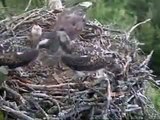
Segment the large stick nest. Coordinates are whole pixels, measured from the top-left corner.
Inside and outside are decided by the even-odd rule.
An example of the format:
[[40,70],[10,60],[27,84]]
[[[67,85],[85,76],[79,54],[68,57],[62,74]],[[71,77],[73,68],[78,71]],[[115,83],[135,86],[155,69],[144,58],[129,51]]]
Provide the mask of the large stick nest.
[[[87,21],[84,31],[80,34],[79,40],[82,41],[97,44],[115,55],[114,61],[120,65],[121,69],[115,65],[107,66],[105,73],[106,77],[97,80],[90,76],[82,82],[72,80],[73,73],[72,70],[64,66],[65,70],[60,70],[56,68],[50,68],[36,63],[32,63],[24,68],[28,73],[29,76],[23,78],[13,74],[8,76],[7,80],[2,84],[0,100],[0,109],[6,112],[7,119],[11,118],[14,119],[18,118],[27,120],[42,119],[51,119],[55,120],[64,119],[74,119],[78,120],[99,119],[114,119],[137,118],[141,119],[149,116],[153,118],[157,113],[151,108],[149,99],[145,95],[145,91],[146,81],[151,80],[152,78],[151,70],[147,66],[152,53],[146,58],[138,47],[139,43],[135,38],[130,36],[131,32],[135,29],[134,25],[128,33],[122,30],[113,29],[115,27],[102,26],[98,21]],[[54,28],[54,24],[58,15],[52,11],[50,11],[43,9],[36,9],[18,16],[15,16],[11,19],[7,19],[0,21],[0,41],[13,41],[17,40],[22,41],[26,41],[32,26],[35,22],[41,26],[44,31],[50,31],[51,28]]]

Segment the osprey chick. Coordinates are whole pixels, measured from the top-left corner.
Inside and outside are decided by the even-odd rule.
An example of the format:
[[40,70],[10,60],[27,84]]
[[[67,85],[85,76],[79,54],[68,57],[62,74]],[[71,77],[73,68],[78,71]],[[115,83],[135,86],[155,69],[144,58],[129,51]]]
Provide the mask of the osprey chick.
[[[114,55],[109,53],[100,47],[91,43],[83,42],[79,41],[75,42],[76,41],[71,41],[66,44],[64,44],[65,46],[63,50],[64,50],[66,54],[62,56],[62,62],[66,65],[72,69],[77,72],[79,71],[86,72],[95,72],[95,71],[99,72],[100,76],[96,76],[98,77],[102,77],[103,75],[103,70],[107,67],[111,69],[115,66],[121,68],[120,67],[119,65],[117,66],[115,61],[114,59]],[[68,42],[64,42],[66,43]]]

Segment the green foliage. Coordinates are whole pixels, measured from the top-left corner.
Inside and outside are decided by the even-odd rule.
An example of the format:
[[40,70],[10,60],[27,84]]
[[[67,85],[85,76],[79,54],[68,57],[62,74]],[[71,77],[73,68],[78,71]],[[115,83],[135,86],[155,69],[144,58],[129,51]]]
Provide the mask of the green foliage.
[[141,42],[146,44],[143,46],[142,47],[143,51],[148,54],[150,53],[150,52],[153,48],[152,44],[154,40],[154,36],[155,30],[153,26],[152,27],[151,23],[146,23],[148,24],[144,24],[143,27],[142,25],[140,30],[144,32],[139,32],[139,30],[136,30],[136,36],[139,38],[141,38],[140,42],[141,40]]
[[[6,0],[7,5],[9,9],[13,9],[17,11],[15,12],[24,12],[24,11],[28,4],[29,0]],[[44,0],[32,0],[31,4],[30,9],[38,7],[42,7],[44,3]]]
[[149,96],[153,102],[155,106],[155,107],[160,113],[160,99],[159,95],[160,93],[160,89],[154,88],[154,87],[150,85],[149,84],[146,92],[147,96]]
[[160,29],[160,20],[159,22],[160,18],[160,9],[159,4],[160,6],[160,0],[153,0],[151,9],[152,13],[152,19],[153,17],[152,22],[153,26],[156,26],[154,27],[158,26]]
[[4,116],[2,111],[0,111],[0,120],[4,120]]
[[[6,0],[6,4],[7,6],[5,9],[0,2],[0,19],[4,19],[6,17],[14,15],[20,14],[24,12],[25,12],[25,8],[27,7],[29,0]],[[35,8],[44,6],[44,0],[32,0],[31,5],[28,10]]]
[[1,66],[0,69],[0,87],[2,83],[7,79],[8,71],[6,68],[7,67]]
[[155,74],[160,75],[160,68],[159,70],[160,63],[159,59],[160,55],[160,41],[159,43],[160,37],[160,20],[159,22],[160,16],[160,6],[159,8],[160,1],[158,0],[148,1],[150,0],[131,0],[133,1],[128,1],[128,6],[125,8],[135,16],[137,17],[137,23],[142,21],[149,17],[152,17],[150,24],[146,24],[139,27],[138,27],[136,36],[137,36],[140,41],[146,43],[144,44],[146,45],[141,48],[147,53],[148,53],[152,50],[154,50],[154,52],[151,63],[151,67],[154,71]]
[[133,24],[133,23],[135,19],[132,17],[130,17],[127,13],[126,15],[127,11],[125,9],[125,3],[124,1],[126,0],[120,1],[116,1],[104,0],[100,0],[96,2],[95,3],[94,7],[90,9],[88,13],[90,18],[95,19],[96,19],[102,23],[110,23],[115,24],[120,23],[119,26],[123,27],[127,27],[132,24]]
[[128,12],[132,12],[132,16],[133,15],[137,17],[137,22],[140,22],[145,20],[146,19],[149,8],[149,2],[148,4],[147,0],[127,0],[126,10],[127,8]]

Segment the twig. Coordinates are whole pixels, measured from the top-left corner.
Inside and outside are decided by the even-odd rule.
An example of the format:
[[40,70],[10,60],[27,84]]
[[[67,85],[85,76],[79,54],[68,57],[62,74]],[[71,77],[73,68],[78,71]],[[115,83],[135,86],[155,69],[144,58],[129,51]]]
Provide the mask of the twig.
[[90,120],[94,120],[95,107],[92,107],[90,115]]
[[39,93],[33,93],[31,94],[35,97],[36,95],[36,97],[40,97],[51,100],[53,102],[57,105],[59,111],[60,113],[61,109],[59,103],[62,104],[61,102],[57,100],[52,97],[48,96],[50,95]]
[[152,50],[150,53],[140,66],[140,67],[145,66],[147,66],[149,62],[150,61],[154,51]]
[[4,83],[2,87],[7,91],[14,95],[14,97],[18,98],[20,101],[20,102],[24,104],[26,100],[18,93],[12,89],[10,88],[5,84]]
[[[26,84],[26,86],[32,87],[34,89],[46,89],[44,90],[53,88],[66,87],[67,89],[68,86],[72,87],[73,86],[80,85],[77,83],[61,83],[63,84],[53,85],[40,85],[30,84]],[[84,85],[91,84],[88,82],[83,82],[85,83],[81,83]]]
[[[86,104],[79,105],[79,108],[74,108],[64,111],[60,112],[59,115],[60,119],[65,119],[73,117],[72,116],[82,112],[90,109],[91,107],[91,106],[87,104]],[[76,110],[75,111],[75,109],[76,109]]]
[[4,105],[0,107],[0,109],[1,109],[9,113],[10,113],[20,119],[27,120],[36,120],[26,115],[20,111],[15,110],[7,106]]
[[31,4],[32,0],[29,0],[29,1],[26,8],[25,7],[25,12],[28,10]]
[[43,113],[47,120],[49,120],[49,116],[42,108],[37,102],[33,101],[32,102],[35,106],[35,107],[41,111]]
[[25,21],[34,15],[34,13],[30,14],[30,15],[26,17],[18,23],[11,29],[14,30]]
[[139,23],[138,23],[131,28],[127,33],[126,35],[126,39],[129,40],[130,35],[134,29],[141,25],[146,23],[150,21],[152,19],[148,19],[144,21],[143,21]]

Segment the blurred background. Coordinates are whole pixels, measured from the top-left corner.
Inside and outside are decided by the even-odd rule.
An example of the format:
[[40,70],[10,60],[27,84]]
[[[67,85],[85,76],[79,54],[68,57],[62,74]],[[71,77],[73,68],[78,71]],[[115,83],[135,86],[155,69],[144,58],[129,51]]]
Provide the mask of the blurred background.
[[[135,31],[135,35],[138,40],[146,45],[140,46],[143,50],[146,55],[150,53],[151,50],[155,50],[153,56],[149,65],[152,70],[153,70],[155,75],[157,75],[157,76],[156,80],[160,78],[160,29],[160,0],[89,0],[93,2],[94,6],[90,9],[88,10],[87,15],[91,20],[97,19],[100,22],[104,24],[117,26],[119,28],[126,30],[128,30],[134,25],[151,17],[151,21],[138,27]],[[46,5],[46,0],[0,0],[0,20],[4,19],[13,15],[16,15],[21,13],[26,12],[26,8],[29,2],[31,3],[31,4],[27,10],[32,10],[30,9],[42,7]],[[158,111],[159,110],[160,112],[160,90],[153,87],[150,87],[147,94],[150,96],[154,103]],[[67,7],[69,7],[77,4],[81,2],[86,0],[63,0],[63,4]]]

